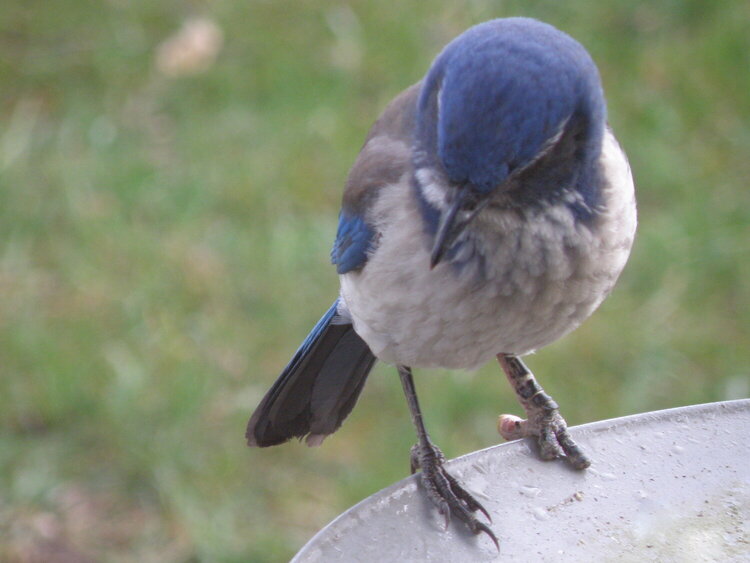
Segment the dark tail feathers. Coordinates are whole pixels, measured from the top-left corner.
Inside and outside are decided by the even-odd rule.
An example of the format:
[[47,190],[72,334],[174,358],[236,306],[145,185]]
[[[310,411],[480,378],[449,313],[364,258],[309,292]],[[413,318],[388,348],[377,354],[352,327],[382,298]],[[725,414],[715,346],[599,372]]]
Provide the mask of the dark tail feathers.
[[365,342],[355,332],[352,325],[337,315],[338,300],[319,321],[258,406],[249,421],[246,436],[249,445],[263,447],[280,444],[294,437],[300,438],[307,436],[307,445],[319,445],[325,437],[338,429],[355,404],[366,379],[376,359]]

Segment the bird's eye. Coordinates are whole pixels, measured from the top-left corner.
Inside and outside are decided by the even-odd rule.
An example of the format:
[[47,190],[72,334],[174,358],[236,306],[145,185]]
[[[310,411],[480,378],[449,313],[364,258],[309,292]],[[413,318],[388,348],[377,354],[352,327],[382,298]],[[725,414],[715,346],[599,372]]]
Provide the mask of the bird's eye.
[[463,198],[463,201],[461,207],[463,211],[471,212],[475,210],[480,202],[481,199],[478,193],[468,186],[463,188],[466,192]]

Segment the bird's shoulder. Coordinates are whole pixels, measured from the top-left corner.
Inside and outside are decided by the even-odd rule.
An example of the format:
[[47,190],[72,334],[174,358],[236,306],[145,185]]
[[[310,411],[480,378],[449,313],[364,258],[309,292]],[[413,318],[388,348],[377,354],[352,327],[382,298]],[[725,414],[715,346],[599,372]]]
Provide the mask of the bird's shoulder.
[[344,192],[336,237],[331,254],[332,261],[337,267],[337,273],[342,274],[362,268],[366,262],[376,235],[367,212],[382,187],[399,181],[406,174],[411,174],[412,160],[411,156],[418,99],[421,83],[417,83],[406,89],[393,99],[371,128],[348,176]]

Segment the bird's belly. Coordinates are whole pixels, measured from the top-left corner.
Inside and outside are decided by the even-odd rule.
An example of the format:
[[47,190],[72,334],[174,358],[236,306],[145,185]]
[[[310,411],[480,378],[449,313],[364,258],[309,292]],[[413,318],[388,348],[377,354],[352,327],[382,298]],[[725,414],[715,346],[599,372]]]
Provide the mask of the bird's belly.
[[342,294],[353,317],[355,328],[379,358],[386,362],[416,367],[477,368],[499,353],[525,354],[551,343],[576,327],[593,312],[609,291],[614,280],[606,281],[602,278],[555,280],[545,275],[538,277],[516,273],[516,280],[501,276],[483,281],[457,276],[449,263],[430,271],[425,252],[424,267],[408,272],[405,268],[388,279],[381,275],[356,274],[343,276]]

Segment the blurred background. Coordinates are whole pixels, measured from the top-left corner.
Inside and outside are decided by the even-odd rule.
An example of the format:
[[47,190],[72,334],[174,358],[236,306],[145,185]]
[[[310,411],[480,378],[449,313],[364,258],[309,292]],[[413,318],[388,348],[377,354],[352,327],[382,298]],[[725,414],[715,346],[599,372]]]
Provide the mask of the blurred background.
[[[340,431],[315,450],[296,443],[264,450],[246,449],[243,436],[248,415],[306,334],[336,296],[338,284],[329,260],[343,181],[371,123],[394,95],[421,77],[442,45],[471,25],[498,16],[525,15],[546,20],[581,40],[599,64],[609,102],[610,121],[629,155],[638,190],[641,226],[631,260],[612,297],[580,330],[528,360],[571,424],[683,405],[743,397],[750,394],[750,2],[740,1],[510,1],[296,2],[290,1],[4,0],[0,13],[0,561],[284,561],[314,533],[347,507],[408,474],[408,452],[414,436],[396,373],[385,365],[374,370],[357,407]],[[429,430],[450,458],[496,443],[495,416],[521,410],[496,364],[475,372],[416,373]]]

